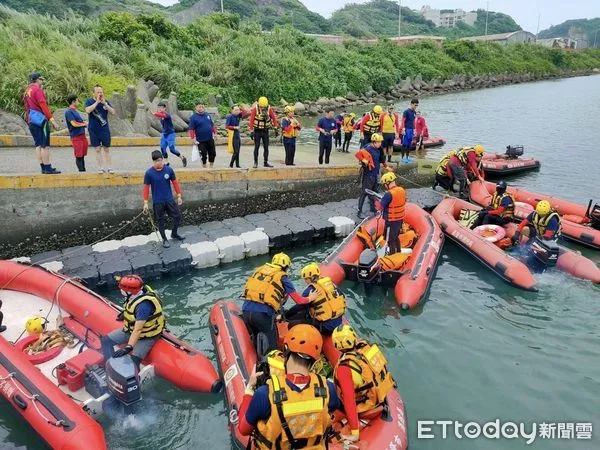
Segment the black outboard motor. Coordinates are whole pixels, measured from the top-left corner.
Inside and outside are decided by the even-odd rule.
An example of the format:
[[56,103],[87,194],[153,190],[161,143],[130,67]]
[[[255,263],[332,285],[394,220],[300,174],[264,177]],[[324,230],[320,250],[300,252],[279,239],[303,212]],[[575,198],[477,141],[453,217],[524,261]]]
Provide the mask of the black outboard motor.
[[357,277],[358,281],[365,283],[369,283],[375,280],[379,273],[380,269],[377,252],[371,249],[365,249],[360,253],[357,269]]
[[524,147],[522,146],[512,146],[510,145],[506,147],[506,153],[505,153],[508,159],[516,159],[524,154]]
[[556,266],[559,255],[559,246],[555,241],[551,240],[541,239],[538,237],[536,237],[531,245],[531,249],[538,263],[546,267],[552,267]]
[[134,404],[142,399],[141,389],[139,381],[138,368],[129,355],[117,358],[110,358],[106,363],[106,371],[108,390],[118,401],[127,406]]
[[592,206],[592,200],[590,200],[586,214],[590,219],[591,221],[591,226],[595,229],[600,230],[600,204],[597,203]]

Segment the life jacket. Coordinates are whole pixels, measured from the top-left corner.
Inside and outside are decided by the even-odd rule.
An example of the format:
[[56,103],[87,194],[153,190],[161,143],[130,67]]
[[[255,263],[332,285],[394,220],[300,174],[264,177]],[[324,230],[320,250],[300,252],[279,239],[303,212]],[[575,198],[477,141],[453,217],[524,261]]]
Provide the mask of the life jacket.
[[383,404],[389,391],[395,387],[395,383],[393,378],[387,367],[387,360],[376,344],[371,345],[365,342],[358,344],[354,351],[342,353],[336,368],[340,366],[345,366],[351,369],[355,393],[358,414],[374,409]]
[[393,222],[396,221],[404,220],[405,215],[406,197],[406,192],[402,187],[396,186],[387,192],[391,193],[392,198],[391,202],[387,205],[387,221]]
[[456,156],[462,164],[466,166],[468,161],[468,153],[472,151],[475,152],[474,147],[470,146],[472,147],[463,147],[458,149],[455,154]]
[[551,219],[555,216],[559,221],[559,229],[551,239],[557,240],[561,233],[560,220],[560,216],[556,211],[552,210],[549,214],[545,216],[541,216],[534,211],[532,220],[532,224],[536,232],[537,236],[542,237],[546,231],[548,225]]
[[256,112],[253,123],[254,129],[268,129],[270,126],[272,121],[270,116],[271,106],[267,107],[266,110],[256,106]]
[[385,271],[393,271],[400,270],[405,263],[407,262],[411,255],[402,253],[394,253],[394,254],[386,256],[379,258],[379,262],[382,270]]
[[368,166],[369,170],[373,170],[375,167],[373,157],[369,151],[363,148],[362,147],[355,155],[355,156],[361,163],[364,158],[368,161]]
[[298,137],[300,128],[299,125],[294,125],[294,123],[295,119],[291,119],[287,117],[282,120],[286,120],[290,121],[291,126],[291,130],[287,131],[283,130],[281,135],[285,138],[296,138]]
[[345,117],[343,121],[343,130],[345,133],[349,133],[353,132],[354,128],[354,119],[351,117]]
[[286,274],[279,266],[268,263],[257,269],[247,281],[244,288],[243,297],[244,299],[267,305],[278,311],[285,297],[285,292],[282,279]]
[[384,112],[381,116],[381,122],[382,126],[381,129],[382,133],[393,133],[395,134],[397,130],[396,126],[398,118],[396,113],[392,113]]
[[370,249],[375,249],[375,243],[373,239],[373,238],[364,225],[361,225],[360,227],[355,234],[363,243],[364,247]]
[[492,197],[491,206],[494,210],[495,209],[499,208],[502,202],[507,196],[511,201],[508,207],[501,213],[501,217],[511,218],[514,217],[515,201],[513,196],[506,192],[500,196],[496,191]]
[[269,389],[269,400],[271,408],[271,416],[265,421],[259,421],[253,433],[253,440],[254,448],[262,450],[270,449],[291,450],[295,449],[312,450],[326,450],[326,441],[325,436],[330,426],[331,420],[328,410],[329,392],[325,378],[319,375],[310,373],[310,382],[306,388],[299,393],[288,386],[284,376],[272,376],[267,382]]
[[478,211],[467,209],[461,209],[459,216],[459,224],[465,227],[471,229],[473,225],[478,221],[479,215]]
[[285,359],[282,352],[278,349],[274,349],[267,353],[266,358],[267,363],[269,366],[269,372],[271,376],[276,376],[285,375],[286,372],[285,367]]
[[372,113],[367,113],[367,117],[368,119],[364,125],[363,130],[364,132],[369,133],[378,133],[380,129],[380,115],[379,115]]
[[311,317],[321,322],[340,317],[345,313],[346,307],[345,297],[338,289],[329,277],[322,277],[317,282],[312,284],[318,295],[316,299],[310,303],[309,312]]
[[146,321],[140,334],[140,338],[150,338],[155,337],[161,334],[165,327],[165,319],[160,298],[150,286],[144,286],[144,293],[137,297],[131,297],[125,302],[123,313],[123,331],[130,334],[133,332],[136,321],[135,314],[136,307],[143,301],[151,301],[154,307],[154,312]]
[[449,152],[448,154],[444,155],[440,161],[438,165],[436,170],[436,174],[442,176],[447,176],[447,167],[451,156]]

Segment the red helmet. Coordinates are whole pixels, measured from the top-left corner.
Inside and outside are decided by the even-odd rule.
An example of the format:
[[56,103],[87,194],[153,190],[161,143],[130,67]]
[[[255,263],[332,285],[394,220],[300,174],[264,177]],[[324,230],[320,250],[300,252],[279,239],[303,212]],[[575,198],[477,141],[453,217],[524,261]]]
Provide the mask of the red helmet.
[[124,292],[128,294],[135,294],[142,290],[144,283],[143,279],[138,275],[127,275],[120,278],[119,283],[119,289]]

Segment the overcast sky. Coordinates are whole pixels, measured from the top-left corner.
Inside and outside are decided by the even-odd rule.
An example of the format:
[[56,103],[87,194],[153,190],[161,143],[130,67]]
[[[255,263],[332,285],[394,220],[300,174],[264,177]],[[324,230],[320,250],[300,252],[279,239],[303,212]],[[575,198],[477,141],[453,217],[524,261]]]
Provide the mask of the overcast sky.
[[[600,17],[600,0],[489,0],[489,9],[511,15],[524,29],[535,33],[537,28],[538,12],[540,16],[540,30],[547,28],[569,19],[588,18]],[[448,9],[461,8],[467,10],[486,9],[486,0],[402,0],[402,5],[414,9],[419,9],[425,4],[438,9]],[[301,0],[308,8],[325,16],[329,17],[333,11],[349,3],[365,3],[370,0],[332,0],[328,1],[318,0]],[[151,0],[166,5],[176,3],[176,0]]]

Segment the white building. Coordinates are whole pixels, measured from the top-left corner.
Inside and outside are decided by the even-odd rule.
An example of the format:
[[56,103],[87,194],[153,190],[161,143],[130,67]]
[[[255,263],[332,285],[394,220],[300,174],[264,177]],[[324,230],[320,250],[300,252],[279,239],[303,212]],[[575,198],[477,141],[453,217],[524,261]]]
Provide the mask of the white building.
[[426,5],[421,8],[420,13],[424,18],[433,22],[438,27],[454,28],[460,21],[472,26],[475,22],[477,18],[477,12],[467,12],[461,9],[449,10],[444,10],[432,9],[430,6]]

